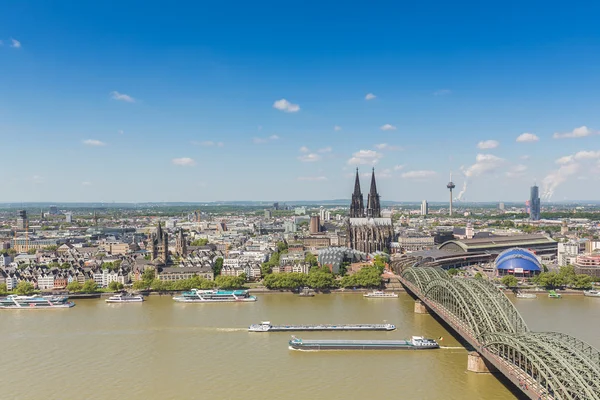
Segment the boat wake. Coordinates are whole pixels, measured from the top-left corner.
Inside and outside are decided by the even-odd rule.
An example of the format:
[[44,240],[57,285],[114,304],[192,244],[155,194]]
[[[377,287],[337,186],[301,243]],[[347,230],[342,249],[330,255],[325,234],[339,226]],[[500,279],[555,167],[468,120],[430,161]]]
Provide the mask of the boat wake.
[[301,349],[293,348],[292,346],[288,346],[289,351],[290,350],[302,352],[317,352],[320,350],[315,350]]
[[235,332],[246,331],[249,329],[245,328],[215,328],[216,331],[221,332]]
[[460,346],[454,346],[456,347],[448,346],[441,346],[438,348],[442,349],[459,350],[459,349],[461,350],[465,350],[465,348]]

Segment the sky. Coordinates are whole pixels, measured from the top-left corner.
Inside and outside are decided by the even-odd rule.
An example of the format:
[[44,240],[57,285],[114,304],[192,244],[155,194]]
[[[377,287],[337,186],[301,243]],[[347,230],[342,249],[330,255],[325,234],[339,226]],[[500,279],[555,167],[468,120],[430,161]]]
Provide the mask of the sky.
[[600,2],[461,2],[335,1],[263,2],[49,1],[7,0],[0,14],[0,170],[4,172],[0,202],[103,202],[271,200],[275,201],[349,199],[357,166],[362,177],[363,193],[368,190],[371,168],[375,168],[382,201],[445,201],[450,172],[456,185],[455,196],[466,201],[526,201],[531,184],[538,183],[546,201],[600,200],[600,32],[597,21]]

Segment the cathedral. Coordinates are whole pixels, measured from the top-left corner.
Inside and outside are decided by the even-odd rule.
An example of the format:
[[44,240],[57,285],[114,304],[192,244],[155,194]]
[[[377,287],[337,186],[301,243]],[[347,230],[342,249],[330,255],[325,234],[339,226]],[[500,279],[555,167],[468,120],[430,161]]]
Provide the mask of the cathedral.
[[350,217],[347,222],[347,246],[355,250],[367,253],[373,253],[379,251],[389,250],[394,234],[394,232],[391,218],[381,218],[381,212],[380,197],[377,191],[374,169],[372,173],[370,189],[367,199],[367,206],[365,211],[363,195],[360,188],[359,172],[357,168],[354,189],[350,206]]
[[147,251],[148,251],[151,260],[154,261],[158,260],[164,264],[168,263],[168,257],[169,253],[168,246],[168,233],[162,229],[160,222],[159,223],[155,233],[151,234],[148,241]]

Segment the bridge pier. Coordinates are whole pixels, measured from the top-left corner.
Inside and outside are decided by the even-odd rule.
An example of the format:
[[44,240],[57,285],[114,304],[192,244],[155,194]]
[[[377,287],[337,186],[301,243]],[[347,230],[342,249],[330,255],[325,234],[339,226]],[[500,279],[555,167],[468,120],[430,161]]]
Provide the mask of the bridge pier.
[[480,373],[488,373],[497,372],[493,365],[489,364],[478,352],[472,351],[468,353],[468,364],[467,369],[469,372]]
[[425,304],[419,300],[417,300],[415,301],[414,312],[417,314],[429,314],[429,311]]

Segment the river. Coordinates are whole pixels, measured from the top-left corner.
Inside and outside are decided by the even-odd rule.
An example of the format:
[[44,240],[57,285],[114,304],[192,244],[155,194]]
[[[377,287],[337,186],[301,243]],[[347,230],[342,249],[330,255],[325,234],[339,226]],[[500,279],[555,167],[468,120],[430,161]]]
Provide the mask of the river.
[[[317,295],[313,298],[301,298],[288,294],[259,294],[256,303],[196,304],[177,304],[167,296],[151,296],[142,304],[107,304],[101,299],[77,300],[77,306],[67,310],[25,311],[0,310],[0,336],[2,340],[2,399],[78,400],[83,399],[260,399],[461,399],[507,400],[518,398],[493,375],[466,373],[467,351],[431,316],[413,314],[413,300],[405,293],[398,299],[366,299],[356,294]],[[407,351],[385,351],[302,352],[288,350],[289,333],[248,333],[246,326],[268,319],[274,323],[379,323],[385,320],[398,326],[395,332],[301,333],[300,338],[358,338],[399,339],[419,335],[435,338],[443,337],[441,350],[415,352]],[[600,299],[576,296],[555,300],[540,297],[536,300],[513,299],[532,330],[552,330],[566,332],[600,348]]]

